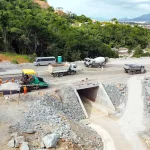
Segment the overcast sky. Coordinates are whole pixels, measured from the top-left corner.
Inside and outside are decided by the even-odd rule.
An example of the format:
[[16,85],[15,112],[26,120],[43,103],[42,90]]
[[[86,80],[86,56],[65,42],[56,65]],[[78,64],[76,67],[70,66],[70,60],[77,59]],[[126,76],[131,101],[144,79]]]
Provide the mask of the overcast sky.
[[79,15],[84,14],[89,17],[94,18],[101,18],[110,19],[114,17],[118,18],[122,18],[126,17],[131,18],[139,16],[145,14],[150,13],[150,0],[73,0],[75,1],[67,0],[48,0],[48,3],[55,8],[60,7],[61,7],[65,10],[63,11],[70,11]]

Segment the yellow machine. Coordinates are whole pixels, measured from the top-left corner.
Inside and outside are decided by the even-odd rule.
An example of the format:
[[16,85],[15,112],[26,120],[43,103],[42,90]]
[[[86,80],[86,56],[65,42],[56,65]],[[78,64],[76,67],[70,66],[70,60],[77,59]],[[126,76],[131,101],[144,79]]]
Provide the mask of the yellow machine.
[[23,75],[27,74],[28,75],[37,75],[37,73],[32,69],[22,69],[22,71]]

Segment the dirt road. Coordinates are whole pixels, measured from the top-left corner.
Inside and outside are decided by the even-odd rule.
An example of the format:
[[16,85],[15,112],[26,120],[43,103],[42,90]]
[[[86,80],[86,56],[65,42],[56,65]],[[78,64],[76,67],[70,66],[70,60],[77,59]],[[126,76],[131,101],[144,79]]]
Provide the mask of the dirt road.
[[116,121],[112,119],[111,119],[107,116],[101,112],[94,108],[89,105],[90,104],[84,103],[84,105],[88,114],[90,117],[90,123],[92,124],[91,127],[95,130],[102,136],[104,144],[104,150],[141,150],[146,150],[146,148],[140,140],[136,134],[134,134],[132,130],[121,130],[124,128],[122,128],[123,126],[121,125]]

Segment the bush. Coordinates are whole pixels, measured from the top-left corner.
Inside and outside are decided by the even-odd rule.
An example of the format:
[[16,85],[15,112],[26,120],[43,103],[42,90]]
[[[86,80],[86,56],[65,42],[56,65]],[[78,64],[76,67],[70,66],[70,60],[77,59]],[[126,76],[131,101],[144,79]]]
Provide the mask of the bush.
[[30,56],[29,61],[30,62],[34,62],[36,57],[37,57],[36,53],[34,53]]
[[18,64],[18,61],[16,60],[12,60],[11,63],[16,64]]
[[148,52],[144,53],[140,56],[145,57],[150,56],[150,53]]

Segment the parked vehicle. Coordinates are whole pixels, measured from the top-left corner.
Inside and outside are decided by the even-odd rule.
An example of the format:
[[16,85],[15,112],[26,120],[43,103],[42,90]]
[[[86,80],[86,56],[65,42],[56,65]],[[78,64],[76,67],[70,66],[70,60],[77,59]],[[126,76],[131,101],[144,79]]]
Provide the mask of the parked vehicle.
[[85,62],[85,66],[90,68],[95,67],[96,67],[100,68],[106,64],[107,61],[108,63],[108,58],[106,57],[98,57],[94,59],[90,59]]
[[53,75],[53,77],[61,77],[65,75],[74,75],[77,71],[77,65],[72,63],[68,63],[64,64],[58,64],[50,65],[48,66],[48,70],[51,75]]
[[86,62],[90,60],[90,58],[85,58],[84,61],[84,65],[86,65]]
[[34,65],[37,66],[44,65],[55,64],[56,62],[56,58],[52,56],[53,57],[37,57],[35,60]]
[[126,73],[130,74],[134,74],[141,73],[141,74],[146,72],[145,66],[137,64],[125,64],[123,68],[124,68],[125,72]]

